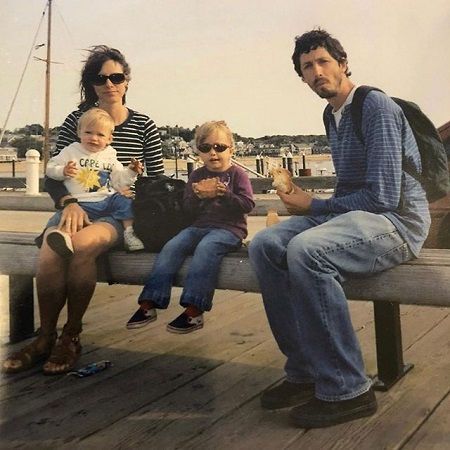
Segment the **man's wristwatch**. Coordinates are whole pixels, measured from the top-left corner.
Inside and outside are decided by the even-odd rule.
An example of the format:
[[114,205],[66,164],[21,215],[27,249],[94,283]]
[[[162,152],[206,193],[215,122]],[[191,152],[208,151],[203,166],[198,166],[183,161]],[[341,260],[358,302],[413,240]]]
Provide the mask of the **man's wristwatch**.
[[74,203],[78,203],[78,199],[76,198],[69,198],[64,200],[60,209],[64,209],[67,205]]

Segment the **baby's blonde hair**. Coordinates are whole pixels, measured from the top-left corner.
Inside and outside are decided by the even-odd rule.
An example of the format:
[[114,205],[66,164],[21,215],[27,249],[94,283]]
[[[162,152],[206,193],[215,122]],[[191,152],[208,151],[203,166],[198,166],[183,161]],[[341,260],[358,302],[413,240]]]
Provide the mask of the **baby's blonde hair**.
[[114,120],[112,118],[107,112],[100,108],[93,107],[81,115],[78,121],[78,126],[77,128],[78,134],[80,133],[82,128],[89,125],[96,125],[106,129],[112,134],[114,132],[115,126]]
[[218,130],[223,131],[227,136],[229,140],[230,144],[230,149],[234,151],[235,144],[233,134],[229,128],[226,122],[222,120],[218,121],[210,121],[205,123],[198,127],[195,131],[195,144],[197,148],[201,144],[207,139],[209,135]]

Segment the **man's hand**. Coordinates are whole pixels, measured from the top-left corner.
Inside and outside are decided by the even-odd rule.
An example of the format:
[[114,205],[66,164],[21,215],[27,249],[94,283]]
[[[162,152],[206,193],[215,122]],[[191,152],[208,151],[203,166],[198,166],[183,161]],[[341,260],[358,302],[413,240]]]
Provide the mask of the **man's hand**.
[[304,215],[309,213],[312,201],[312,196],[297,186],[294,185],[294,190],[291,194],[286,194],[277,189],[277,193],[284,204],[289,214],[294,215]]
[[83,228],[85,225],[89,225],[92,223],[89,219],[88,216],[78,203],[72,203],[63,208],[61,219],[58,225],[58,229],[64,231],[69,234],[72,235]]
[[69,161],[64,168],[63,173],[64,176],[70,178],[68,177],[72,178],[76,176],[78,171],[78,170],[76,166],[76,162],[74,161]]

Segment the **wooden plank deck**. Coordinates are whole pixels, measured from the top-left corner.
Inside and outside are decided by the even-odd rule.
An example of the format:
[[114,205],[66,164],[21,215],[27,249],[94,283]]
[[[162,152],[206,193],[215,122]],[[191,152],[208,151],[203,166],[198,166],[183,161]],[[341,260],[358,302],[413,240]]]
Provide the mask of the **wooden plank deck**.
[[[157,321],[139,330],[127,330],[124,325],[135,309],[140,286],[99,285],[86,315],[82,342],[84,347],[79,366],[107,358],[114,364],[111,368],[85,379],[68,376],[45,377],[38,368],[19,375],[0,375],[0,449],[179,449],[226,450],[335,449],[450,449],[450,308],[402,306],[403,342],[406,362],[415,364],[415,368],[388,392],[377,392],[379,410],[374,416],[327,429],[306,431],[291,427],[286,410],[266,411],[259,406],[259,396],[262,391],[282,379],[284,358],[278,350],[269,329],[259,294],[220,290],[216,294],[213,311],[206,314],[205,328],[185,336],[167,333],[164,326],[182,310],[178,304],[180,289],[174,289],[170,309],[160,312]],[[363,350],[368,372],[374,375],[376,368],[372,306],[370,302],[351,302],[352,319]],[[2,355],[21,346],[2,345]]]

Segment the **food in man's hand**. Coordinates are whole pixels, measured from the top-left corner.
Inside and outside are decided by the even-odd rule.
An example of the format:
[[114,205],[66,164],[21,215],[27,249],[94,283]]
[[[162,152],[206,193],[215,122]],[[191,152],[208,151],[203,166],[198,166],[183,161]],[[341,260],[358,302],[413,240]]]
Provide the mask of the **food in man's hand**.
[[290,173],[287,169],[281,168],[272,168],[269,173],[273,177],[274,181],[273,181],[272,185],[279,190],[284,193],[289,194],[294,190],[294,185],[292,181],[292,177]]

